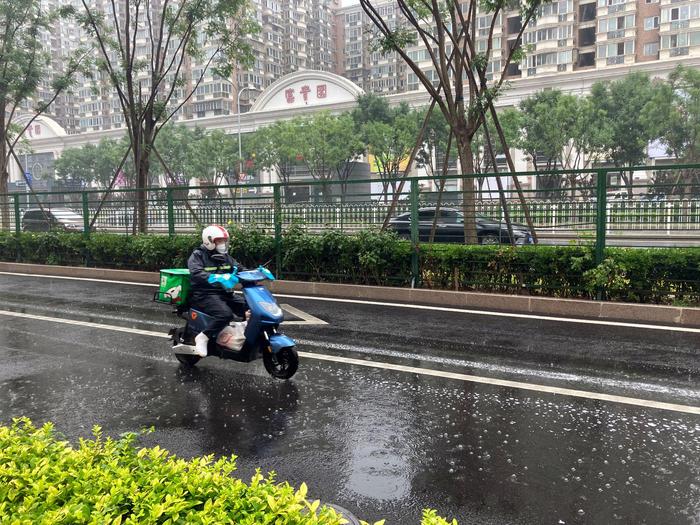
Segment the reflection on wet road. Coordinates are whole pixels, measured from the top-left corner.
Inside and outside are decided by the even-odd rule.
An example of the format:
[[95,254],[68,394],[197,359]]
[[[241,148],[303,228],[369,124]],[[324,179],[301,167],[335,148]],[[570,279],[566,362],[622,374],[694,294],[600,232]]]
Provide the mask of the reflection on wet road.
[[[340,504],[364,519],[386,518],[392,524],[417,523],[422,507],[433,507],[463,523],[618,523],[691,524],[700,521],[700,417],[692,414],[457,380],[404,371],[303,358],[298,374],[289,382],[272,380],[259,363],[243,364],[208,359],[189,372],[176,365],[163,338],[40,319],[0,315],[0,422],[25,414],[38,422],[50,420],[70,439],[89,434],[92,424],[101,424],[110,435],[154,425],[157,432],[142,439],[145,444],[157,443],[179,455],[237,454],[240,475],[247,478],[257,467],[278,472],[280,478],[296,484],[306,481],[313,496]],[[585,390],[699,407],[695,334],[644,334],[613,328],[574,327],[524,319],[508,321],[350,305],[344,306],[287,298],[281,301],[330,323],[326,325],[294,325],[285,331],[303,342],[299,350],[337,357]],[[1,309],[17,311],[20,304],[31,314],[163,332],[170,321],[168,313],[148,303],[152,291],[145,287],[0,276],[0,292],[15,293]],[[65,301],[57,313],[44,309],[53,298]]]

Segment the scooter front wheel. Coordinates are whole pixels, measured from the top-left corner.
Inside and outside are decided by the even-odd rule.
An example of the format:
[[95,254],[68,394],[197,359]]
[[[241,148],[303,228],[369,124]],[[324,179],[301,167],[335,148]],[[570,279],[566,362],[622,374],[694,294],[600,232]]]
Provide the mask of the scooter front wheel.
[[295,374],[298,368],[299,360],[297,350],[293,347],[286,347],[281,349],[276,353],[271,352],[266,349],[263,353],[263,361],[265,368],[269,374],[278,379],[289,379]]

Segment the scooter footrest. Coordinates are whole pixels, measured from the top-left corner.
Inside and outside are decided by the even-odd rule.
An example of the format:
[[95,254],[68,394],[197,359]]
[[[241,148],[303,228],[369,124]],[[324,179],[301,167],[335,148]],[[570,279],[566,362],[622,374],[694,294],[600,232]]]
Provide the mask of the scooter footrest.
[[181,344],[177,344],[172,347],[175,354],[190,355],[197,355],[196,351],[196,347],[192,345]]

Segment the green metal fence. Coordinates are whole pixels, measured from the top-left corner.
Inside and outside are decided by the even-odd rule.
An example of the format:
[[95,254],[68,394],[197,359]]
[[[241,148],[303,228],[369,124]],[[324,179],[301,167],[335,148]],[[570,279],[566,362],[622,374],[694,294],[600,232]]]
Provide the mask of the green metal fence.
[[[556,245],[594,244],[597,263],[602,261],[606,246],[660,247],[665,246],[700,246],[700,165],[674,165],[551,171],[516,173],[522,189],[516,189],[511,174],[482,174],[471,177],[472,182],[466,190],[461,186],[462,177],[416,177],[394,180],[308,181],[230,186],[149,188],[146,194],[147,232],[173,235],[197,231],[206,224],[254,226],[280,239],[284,230],[294,225],[314,234],[332,230],[349,233],[386,226],[416,246],[428,243],[465,243],[523,245],[533,243]],[[80,192],[53,192],[10,194],[4,198],[8,203],[1,218],[3,227],[16,232],[64,229],[89,235],[93,232],[110,232],[128,235],[139,233],[136,222],[139,192],[134,189],[101,190],[90,189]],[[418,274],[418,257],[414,256],[411,269],[414,276]],[[498,192],[499,181],[504,191]]]

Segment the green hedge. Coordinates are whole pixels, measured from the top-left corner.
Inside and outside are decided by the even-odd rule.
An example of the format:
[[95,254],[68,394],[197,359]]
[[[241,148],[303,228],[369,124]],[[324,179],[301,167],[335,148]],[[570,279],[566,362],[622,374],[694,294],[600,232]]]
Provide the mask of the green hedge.
[[[508,247],[449,245],[423,245],[419,248],[420,280],[423,287],[454,290],[472,290],[572,298],[595,298],[600,291],[608,300],[662,304],[700,305],[700,248],[663,248],[655,249],[607,248],[604,263],[596,267],[592,246],[544,246]],[[411,283],[411,245],[390,233],[367,231],[351,236],[331,230],[320,235],[311,235],[296,227],[284,232],[281,242],[281,268],[275,268],[275,243],[273,237],[254,229],[232,229],[231,253],[243,263],[250,266],[271,261],[270,267],[283,278],[374,285],[407,286]],[[187,235],[172,237],[159,235],[127,236],[112,234],[93,234],[88,239],[79,234],[52,233],[15,235],[0,232],[0,260],[52,264],[77,265],[157,271],[161,268],[185,266],[187,257],[199,243],[199,236]]]
[[[157,447],[137,449],[134,445],[137,435],[130,433],[119,439],[105,438],[98,426],[93,429],[94,439],[81,439],[76,448],[57,437],[50,422],[37,429],[27,418],[19,418],[9,427],[0,425],[0,521],[19,525],[60,524],[137,524],[141,525],[220,524],[338,525],[346,522],[331,509],[307,498],[307,489],[304,483],[297,491],[287,483],[276,483],[274,472],[264,478],[258,471],[248,484],[231,476],[236,467],[235,456],[215,460],[212,455],[184,461]],[[451,525],[431,510],[425,510],[422,525]]]

